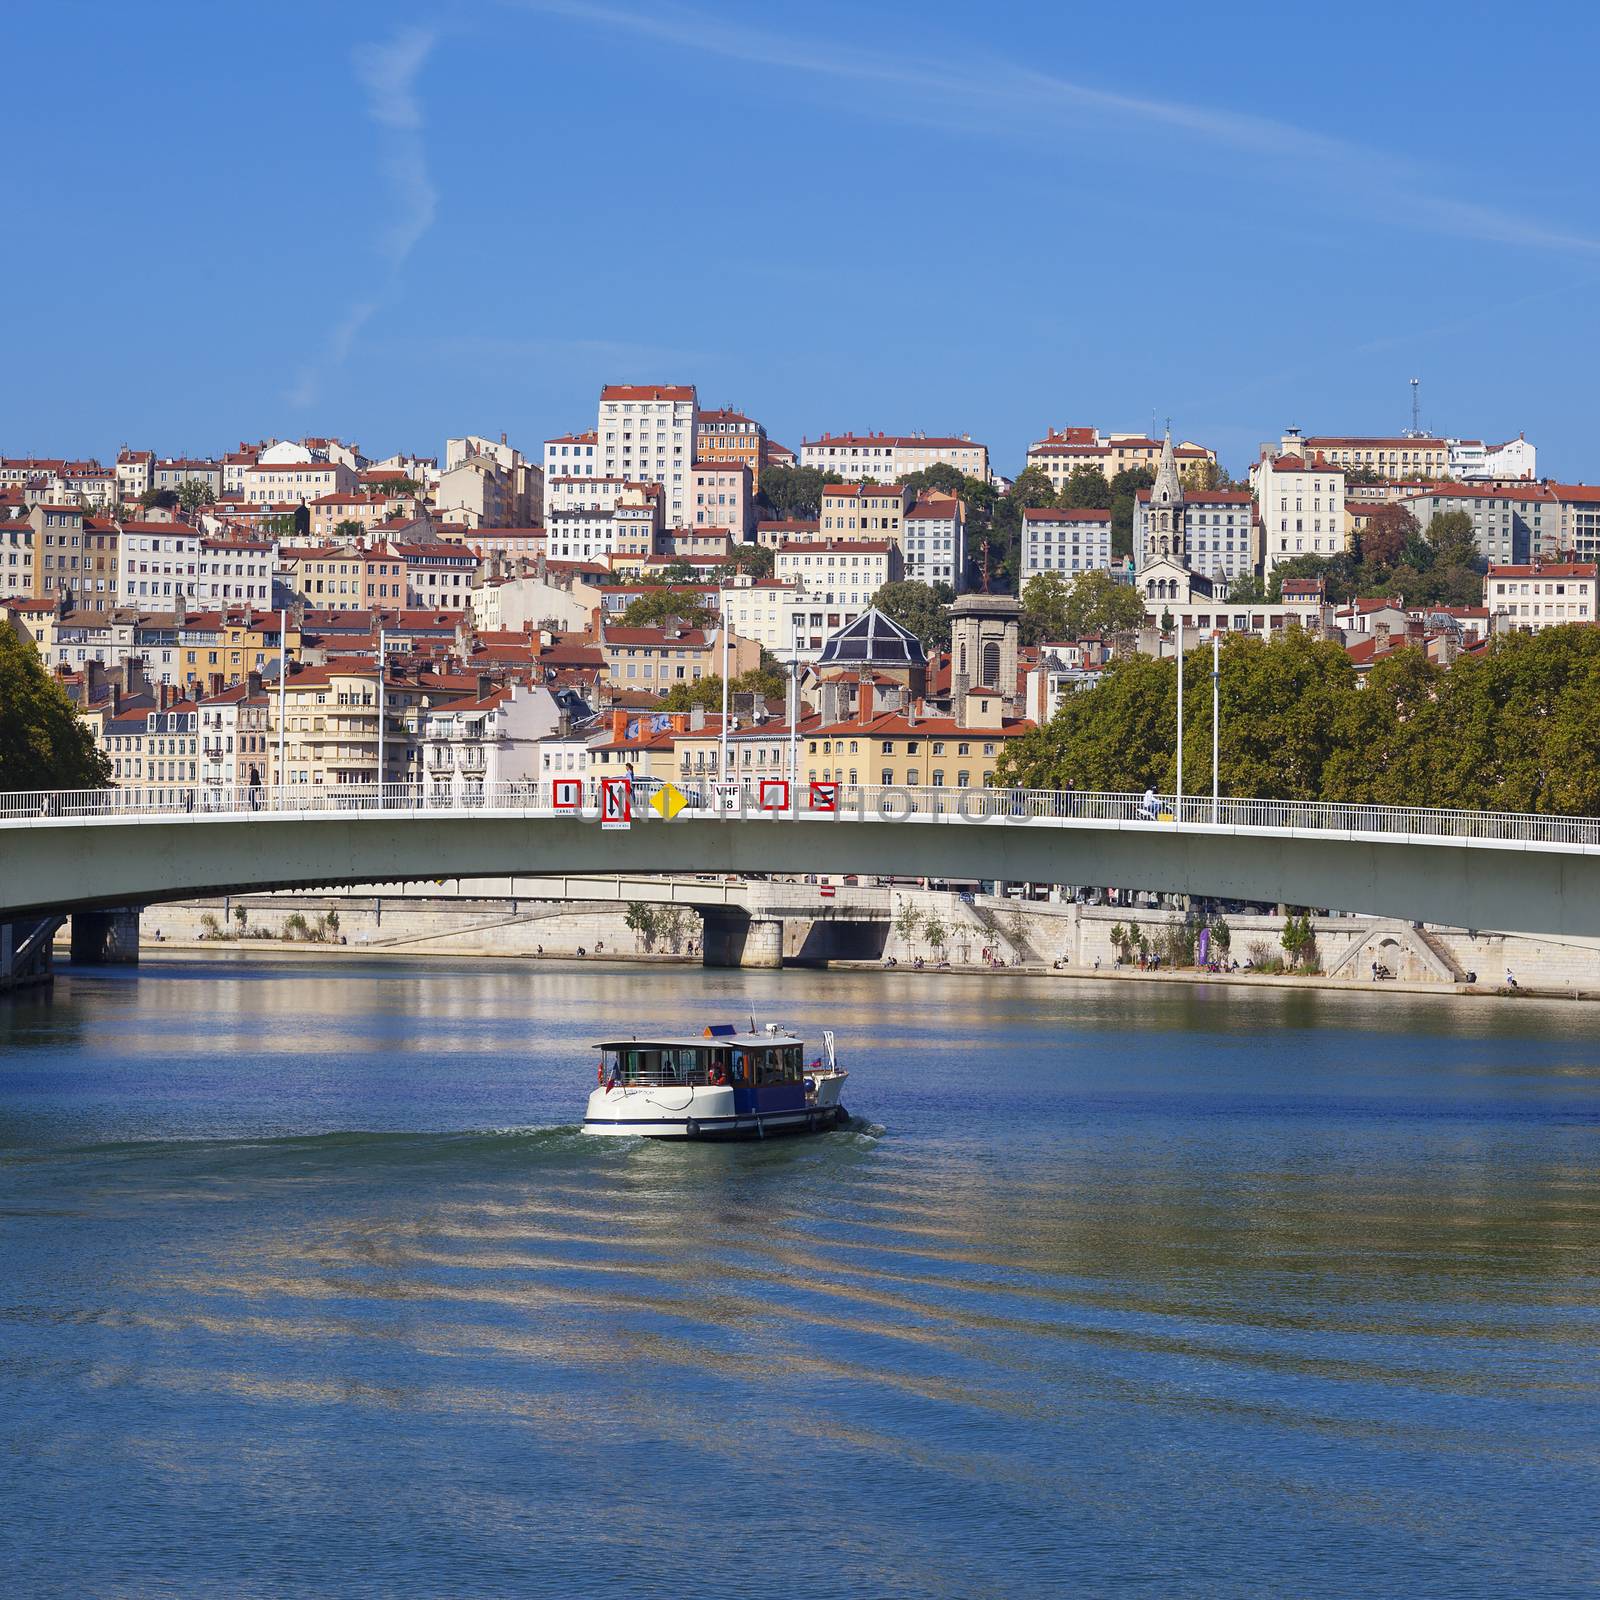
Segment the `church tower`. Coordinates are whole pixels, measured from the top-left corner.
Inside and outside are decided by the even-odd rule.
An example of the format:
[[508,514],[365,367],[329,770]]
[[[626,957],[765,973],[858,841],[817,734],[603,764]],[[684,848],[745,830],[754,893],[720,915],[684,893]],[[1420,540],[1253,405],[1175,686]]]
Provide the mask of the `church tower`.
[[1169,425],[1166,432],[1156,479],[1150,493],[1145,551],[1145,561],[1168,559],[1187,566],[1187,555],[1184,522],[1184,499],[1182,483],[1176,467]]

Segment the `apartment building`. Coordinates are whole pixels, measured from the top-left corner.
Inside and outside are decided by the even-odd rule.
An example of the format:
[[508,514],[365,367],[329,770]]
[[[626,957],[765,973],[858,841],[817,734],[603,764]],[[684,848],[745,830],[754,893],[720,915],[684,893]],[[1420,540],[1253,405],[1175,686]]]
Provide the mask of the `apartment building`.
[[1037,575],[1050,574],[1071,577],[1085,571],[1111,568],[1111,511],[1091,509],[1024,508],[1021,532],[1020,577],[1023,582]]
[[695,457],[697,401],[694,385],[637,385],[615,384],[603,387],[598,410],[596,464],[601,475],[660,483],[665,491],[664,514],[671,526],[690,522],[689,476]]
[[794,579],[756,579],[747,577],[722,586],[716,597],[720,615],[735,636],[751,640],[775,655],[782,655],[792,648],[795,635],[795,614],[806,606],[798,581]]
[[547,487],[554,478],[592,477],[598,475],[597,454],[597,431],[589,431],[562,435],[544,442],[543,453],[544,480]]
[[1314,436],[1304,439],[1302,447],[1314,457],[1318,455],[1335,467],[1373,473],[1382,478],[1412,478],[1444,479],[1450,476],[1451,445],[1447,440],[1403,435],[1399,436]]
[[[643,689],[663,694],[678,683],[692,683],[703,677],[720,675],[722,668],[722,642],[720,629],[677,626],[646,628],[627,628],[601,620],[596,644],[604,658],[607,678],[613,686],[625,689]],[[728,641],[729,679],[759,667],[760,645],[730,632]]]
[[8,517],[0,521],[0,598],[25,599],[35,595],[35,543],[37,536],[30,514],[27,518]]
[[242,682],[218,689],[196,700],[198,745],[198,780],[204,787],[228,790],[270,785],[275,782],[276,743],[274,735],[276,712],[273,696],[263,689],[261,675],[253,672]]
[[1268,577],[1279,563],[1300,555],[1332,556],[1348,548],[1344,513],[1345,481],[1343,470],[1307,450],[1306,443],[1294,429],[1286,433],[1276,454],[1267,446],[1252,471],[1255,498],[1262,522],[1262,574]]
[[875,485],[860,483],[826,485],[822,491],[820,507],[820,531],[823,539],[857,539],[888,540],[903,547],[904,519],[913,499],[912,491],[899,484]]
[[905,578],[929,584],[944,583],[957,592],[963,587],[966,563],[965,504],[958,496],[925,489],[904,513],[902,535]]
[[742,460],[696,460],[690,471],[688,491],[691,503],[691,521],[694,528],[721,528],[727,530],[736,542],[743,541],[753,525],[751,468]]
[[146,610],[171,609],[173,600],[195,601],[201,536],[198,528],[181,522],[124,521],[118,543],[117,604]]
[[253,466],[245,467],[242,472],[242,498],[246,505],[309,504],[330,495],[354,494],[357,490],[358,478],[355,469],[339,461],[297,461],[278,463],[264,459]]
[[749,470],[752,488],[758,487],[767,442],[766,431],[760,423],[731,408],[698,412],[695,452],[697,460],[716,464],[739,463]]
[[369,531],[387,519],[392,501],[383,493],[351,492],[325,495],[309,502],[310,533],[313,538],[323,540],[347,536],[338,532],[342,524],[353,522],[359,524],[363,531]]
[[411,607],[434,611],[442,610],[461,611],[469,608],[472,588],[479,564],[476,552],[469,547],[447,541],[409,541],[393,543],[392,549],[405,563],[406,603]]
[[900,581],[905,573],[900,544],[890,539],[824,538],[818,540],[789,542],[779,546],[774,559],[774,578],[798,583],[805,600],[847,608],[856,613],[871,606],[874,595],[886,583]]
[[1588,485],[1550,484],[1550,488],[1557,501],[1559,512],[1558,550],[1586,561],[1600,560],[1600,486]]
[[1592,624],[1596,618],[1597,565],[1592,562],[1545,562],[1536,560],[1526,563],[1490,564],[1484,579],[1484,605],[1489,611],[1494,632],[1517,630],[1536,632],[1546,627],[1575,622]]
[[277,547],[272,541],[229,538],[203,538],[199,541],[194,601],[201,609],[222,608],[244,604],[267,608],[273,600],[272,578],[278,562]]
[[[1182,492],[1181,523],[1184,553],[1190,567],[1215,582],[1228,583],[1253,571],[1256,561],[1254,526],[1254,497],[1249,490],[1201,490],[1184,488]],[[1141,490],[1136,494],[1133,536],[1133,551],[1136,565],[1142,567],[1151,553],[1149,536],[1151,491]]]
[[146,450],[133,450],[125,446],[119,452],[114,466],[120,501],[124,504],[136,504],[141,496],[151,488],[154,453]]
[[1408,495],[1399,503],[1413,514],[1424,533],[1438,515],[1449,512],[1465,513],[1471,520],[1478,553],[1489,562],[1522,563],[1536,557],[1554,557],[1565,547],[1561,540],[1561,503],[1552,489],[1542,485],[1495,487],[1443,484],[1419,494]]
[[661,484],[628,482],[609,507],[579,507],[552,511],[547,515],[548,557],[565,561],[600,562],[624,547],[631,555],[646,556],[654,549],[655,537],[665,528],[663,506],[667,491]]
[[[90,516],[77,506],[41,502],[33,506],[27,519],[33,531],[32,587],[25,592],[35,598],[55,599],[64,595],[75,608],[99,612],[109,611],[117,605],[119,526],[114,520]],[[9,569],[0,574],[0,588],[9,587]],[[0,562],[9,551],[0,532]]]
[[164,458],[151,463],[149,487],[158,490],[181,491],[185,483],[197,482],[208,488],[213,496],[221,495],[223,488],[223,471],[220,461],[198,458]]
[[[1043,471],[1058,491],[1080,465],[1093,467],[1109,482],[1120,472],[1139,468],[1157,469],[1165,441],[1141,434],[1125,433],[1101,434],[1096,428],[1070,427],[1048,430],[1045,437],[1029,445],[1025,466]],[[1189,440],[1173,445],[1173,455],[1178,472],[1185,480],[1193,480],[1216,463],[1216,451]]]
[[521,784],[532,787],[540,773],[540,743],[560,727],[560,710],[550,691],[542,686],[496,685],[484,678],[475,695],[445,701],[426,710],[422,719],[422,764],[428,795],[433,804],[476,804],[500,785]]
[[1447,441],[1449,451],[1448,477],[1459,481],[1496,480],[1535,480],[1537,476],[1537,448],[1520,433],[1516,439],[1490,445],[1482,440],[1451,439]]
[[276,562],[290,589],[309,605],[320,609],[346,611],[401,605],[407,602],[407,559],[399,549],[387,543],[362,544],[354,543],[307,546],[283,546]]
[[915,433],[906,435],[825,433],[816,440],[802,439],[801,465],[838,473],[848,479],[896,484],[909,475],[938,464],[951,466],[965,475],[987,483],[989,479],[989,457],[986,445],[973,441],[970,435],[942,436]]

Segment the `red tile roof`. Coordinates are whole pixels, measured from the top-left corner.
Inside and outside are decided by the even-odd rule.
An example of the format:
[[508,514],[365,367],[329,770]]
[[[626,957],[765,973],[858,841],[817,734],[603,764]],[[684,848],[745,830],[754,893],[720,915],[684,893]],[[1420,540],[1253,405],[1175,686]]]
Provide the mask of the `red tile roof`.
[[694,386],[670,385],[642,385],[610,384],[602,388],[601,400],[644,401],[689,401],[695,398]]

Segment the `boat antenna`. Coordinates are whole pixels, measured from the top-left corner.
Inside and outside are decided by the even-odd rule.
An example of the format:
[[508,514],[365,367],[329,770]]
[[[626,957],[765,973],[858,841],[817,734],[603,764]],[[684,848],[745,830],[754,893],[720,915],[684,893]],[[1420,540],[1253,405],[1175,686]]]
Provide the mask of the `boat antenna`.
[[756,1023],[752,1010],[750,1017],[750,1031],[752,1035],[757,1032]]

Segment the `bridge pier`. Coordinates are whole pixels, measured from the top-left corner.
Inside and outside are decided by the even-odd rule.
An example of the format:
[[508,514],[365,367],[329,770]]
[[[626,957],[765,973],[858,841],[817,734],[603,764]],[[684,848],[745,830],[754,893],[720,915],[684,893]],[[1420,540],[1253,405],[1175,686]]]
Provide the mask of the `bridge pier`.
[[138,964],[140,909],[123,907],[115,909],[75,911],[71,918],[71,956],[74,964]]
[[709,967],[780,968],[783,964],[784,924],[781,918],[753,918],[738,909],[707,908],[704,914],[704,930],[702,942],[702,965]]
[[0,923],[0,993],[53,982],[53,938],[62,918],[58,916],[24,918],[20,920]]

